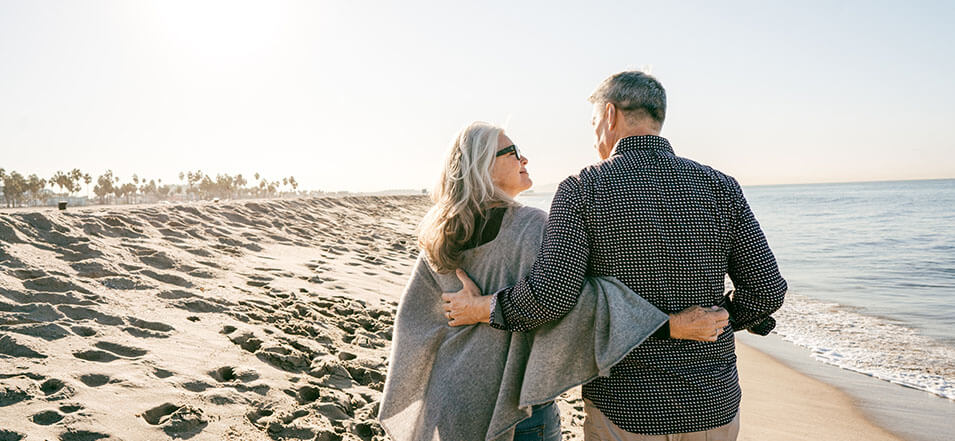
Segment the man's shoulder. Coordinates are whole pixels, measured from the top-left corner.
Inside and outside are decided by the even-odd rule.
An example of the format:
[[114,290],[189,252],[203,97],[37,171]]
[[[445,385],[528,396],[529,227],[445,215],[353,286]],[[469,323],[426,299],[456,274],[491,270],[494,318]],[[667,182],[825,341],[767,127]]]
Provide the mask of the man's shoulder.
[[676,156],[677,163],[684,168],[696,171],[702,176],[722,185],[724,187],[732,189],[740,187],[737,180],[728,174],[712,167],[684,157]]
[[[603,181],[606,177],[616,175],[620,173],[632,173],[636,174],[645,173],[643,169],[629,167],[627,162],[620,157],[615,156],[583,168],[577,173],[566,178],[560,185],[572,188],[590,187],[599,182]],[[727,189],[738,190],[739,186],[737,180],[730,175],[712,167],[688,158],[672,155],[672,166],[697,179],[705,180]]]

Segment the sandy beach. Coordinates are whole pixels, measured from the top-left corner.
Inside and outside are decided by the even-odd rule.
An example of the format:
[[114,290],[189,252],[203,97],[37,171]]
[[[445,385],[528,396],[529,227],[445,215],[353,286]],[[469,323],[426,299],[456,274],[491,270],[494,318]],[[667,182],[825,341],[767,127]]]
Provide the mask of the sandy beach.
[[737,343],[738,367],[744,396],[741,408],[741,424],[740,441],[773,440],[785,441],[808,440],[853,441],[889,441],[902,440],[884,429],[873,424],[855,405],[850,397],[834,387],[802,375],[771,357],[744,344]]
[[[374,420],[386,370],[395,307],[417,253],[413,233],[417,222],[431,203],[426,197],[368,197],[361,197],[92,208],[62,211],[0,211],[0,440],[192,439],[199,440],[385,440],[384,433]],[[738,345],[743,395],[741,440],[899,440],[868,420],[845,393],[800,373],[743,344]],[[582,403],[576,389],[560,400],[565,439],[582,439]]]

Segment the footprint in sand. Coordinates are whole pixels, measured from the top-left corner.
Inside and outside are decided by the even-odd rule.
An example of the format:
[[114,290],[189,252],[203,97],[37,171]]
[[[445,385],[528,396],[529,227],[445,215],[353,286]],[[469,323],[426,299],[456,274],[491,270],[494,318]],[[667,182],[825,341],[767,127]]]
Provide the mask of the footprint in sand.
[[74,357],[84,360],[88,361],[101,362],[111,362],[120,358],[108,352],[93,350],[89,350],[85,351],[73,352]]
[[148,351],[143,349],[119,344],[105,341],[101,341],[94,344],[96,347],[120,356],[133,358],[142,356],[148,353]]
[[142,413],[142,416],[146,422],[152,425],[159,425],[166,421],[170,415],[180,408],[180,406],[170,403],[164,403]]
[[171,371],[165,369],[159,368],[154,368],[153,374],[157,377],[160,378],[167,378],[172,376],[176,374],[175,373]]
[[300,404],[306,404],[311,403],[318,400],[321,396],[320,390],[318,387],[308,386],[303,386],[297,390],[295,394],[297,399]]
[[[209,258],[214,256],[214,254],[203,248],[194,248],[188,247],[182,249],[194,255],[202,257]],[[217,268],[219,268],[219,265],[212,262],[206,261],[197,261],[197,263]]]
[[193,299],[191,300],[183,300],[173,303],[172,306],[191,312],[198,313],[215,313],[224,311],[225,308],[216,304],[200,299]]
[[50,378],[42,383],[40,386],[40,390],[48,397],[58,395],[58,399],[65,398],[66,395],[72,395],[73,390],[62,381],[54,378]]
[[117,276],[118,274],[100,262],[88,262],[84,261],[82,262],[77,262],[70,265],[77,273],[79,277],[96,279],[113,276]]
[[76,404],[64,404],[59,407],[60,412],[65,413],[73,413],[83,409],[83,406]]
[[181,387],[191,392],[202,392],[206,390],[214,387],[214,386],[206,382],[199,380],[182,383]]
[[164,253],[160,251],[148,249],[140,249],[135,253],[141,262],[156,269],[165,270],[171,269],[176,267],[176,261],[175,261]]
[[231,341],[243,349],[249,352],[253,353],[257,351],[261,348],[263,341],[256,337],[251,333],[247,332],[230,338],[230,342]]
[[182,242],[178,239],[188,239],[188,236],[173,229],[167,228],[159,228],[158,230],[164,237],[168,241],[180,243]]
[[181,437],[185,438],[193,434],[200,432],[208,423],[203,411],[199,408],[188,405],[181,406],[170,403],[164,403],[142,413],[142,416],[148,424],[162,426],[165,433],[174,437]]
[[177,275],[168,273],[158,273],[147,269],[139,270],[140,274],[161,282],[185,288],[193,288],[193,283]]
[[119,290],[143,290],[152,288],[152,287],[137,280],[125,277],[112,277],[100,280],[100,283],[107,288]]
[[230,382],[238,378],[234,368],[230,366],[225,366],[209,372],[208,374],[217,381],[222,382]]
[[127,317],[127,321],[131,326],[123,328],[123,330],[132,335],[141,338],[166,338],[170,336],[170,332],[174,330],[173,327],[165,323],[148,321],[131,317]]
[[249,369],[238,368],[230,366],[224,366],[208,372],[209,375],[217,381],[221,383],[225,383],[237,381],[242,382],[250,382],[258,379],[260,376],[255,370]]
[[83,430],[70,430],[59,435],[60,441],[94,441],[104,439],[112,439],[110,435],[98,432]]
[[0,440],[5,441],[22,441],[27,436],[21,433],[3,429],[0,429]]
[[0,335],[0,354],[6,355],[17,358],[47,358],[47,356],[38,352],[26,345],[18,343],[13,337],[6,335]]
[[9,327],[10,331],[30,336],[41,338],[47,341],[53,341],[68,336],[69,332],[65,328],[53,323],[46,324],[34,324]]
[[8,386],[0,389],[0,407],[8,406],[32,398],[32,396],[26,391],[19,387],[13,386]]
[[104,325],[113,326],[122,325],[124,322],[122,318],[102,313],[90,308],[82,307],[77,307],[66,305],[59,305],[56,309],[72,320],[92,320]]
[[251,274],[244,274],[249,280],[245,283],[249,286],[256,287],[262,287],[267,286],[268,282],[273,281],[275,277],[257,275]]
[[25,289],[40,292],[66,293],[64,292],[74,291],[86,294],[92,294],[90,291],[67,280],[48,275],[44,277],[33,279],[23,280],[22,283]]
[[187,298],[196,297],[196,295],[187,291],[183,290],[175,290],[163,291],[156,296],[163,299],[169,299],[171,300]]
[[96,330],[92,328],[84,326],[72,326],[71,329],[73,333],[79,336],[86,337],[96,336],[97,332]]
[[33,422],[39,425],[50,425],[60,421],[65,417],[57,411],[49,410],[32,415],[30,418]]
[[106,384],[110,382],[111,378],[109,376],[101,374],[85,374],[79,377],[81,382],[90,387],[98,387]]
[[195,269],[185,272],[190,276],[198,278],[208,279],[212,279],[216,277],[215,273],[206,270],[200,269]]

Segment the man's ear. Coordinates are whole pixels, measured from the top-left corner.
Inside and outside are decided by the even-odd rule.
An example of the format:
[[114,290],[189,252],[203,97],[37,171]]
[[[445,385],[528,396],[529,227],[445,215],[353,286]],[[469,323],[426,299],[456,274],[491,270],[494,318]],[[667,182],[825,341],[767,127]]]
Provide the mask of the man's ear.
[[616,117],[617,111],[613,103],[606,103],[604,113],[605,111],[605,117],[607,121],[609,130],[614,130],[616,126],[617,120],[616,122]]

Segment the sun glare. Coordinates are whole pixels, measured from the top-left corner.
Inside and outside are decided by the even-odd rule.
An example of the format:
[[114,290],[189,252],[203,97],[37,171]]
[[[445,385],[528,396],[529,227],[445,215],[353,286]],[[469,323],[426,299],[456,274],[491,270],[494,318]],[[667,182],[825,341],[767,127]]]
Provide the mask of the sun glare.
[[152,37],[157,39],[156,44],[167,51],[175,51],[208,59],[239,58],[266,55],[282,38],[283,30],[290,15],[279,3],[265,2],[212,0],[199,2],[177,1],[151,2],[143,4],[145,15],[150,21]]

